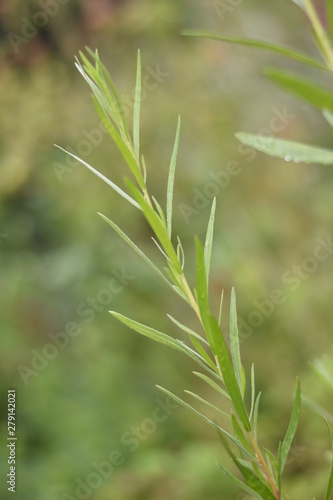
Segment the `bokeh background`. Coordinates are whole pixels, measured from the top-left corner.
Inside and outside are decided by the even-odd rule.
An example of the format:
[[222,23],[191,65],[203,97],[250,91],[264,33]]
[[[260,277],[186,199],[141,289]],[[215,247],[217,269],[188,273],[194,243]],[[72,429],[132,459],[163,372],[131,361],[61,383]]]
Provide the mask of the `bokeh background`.
[[[332,142],[331,131],[319,113],[275,88],[260,75],[263,67],[276,65],[321,79],[323,75],[266,53],[180,36],[182,29],[211,29],[227,35],[261,37],[316,55],[305,16],[291,1],[216,2],[203,0],[52,0],[1,1],[0,134],[1,379],[0,480],[1,498],[10,498],[4,478],[7,471],[7,388],[17,389],[17,500],[58,500],[88,498],[92,500],[153,500],[249,499],[224,477],[214,463],[228,461],[214,432],[184,409],[171,410],[167,419],[142,435],[137,446],[124,446],[123,437],[152,416],[158,400],[165,401],[155,386],[156,382],[181,396],[184,387],[224,405],[191,373],[194,368],[190,360],[142,338],[118,324],[107,312],[113,309],[179,337],[165,313],[196,327],[191,311],[177,301],[150,270],[98,216],[98,211],[109,215],[158,263],[162,263],[141,216],[81,165],[69,161],[53,144],[67,148],[122,185],[126,167],[109,138],[101,130],[86,85],[74,67],[74,56],[87,45],[96,48],[110,71],[131,120],[137,48],[141,48],[144,75],[153,75],[143,101],[141,142],[148,166],[148,182],[151,192],[164,204],[168,166],[178,114],[183,118],[174,203],[174,232],[181,235],[186,254],[186,270],[194,284],[194,234],[204,238],[212,196],[217,195],[217,219],[211,283],[212,303],[217,307],[221,289],[225,289],[224,329],[228,331],[228,306],[231,287],[236,286],[243,335],[242,350],[246,372],[255,363],[258,389],[263,391],[260,421],[261,444],[275,450],[288,425],[296,376],[300,376],[304,392],[332,412],[332,397],[312,371],[309,362],[331,351],[332,325],[333,255],[311,267],[307,258],[313,256],[319,237],[327,241],[332,235],[332,205],[333,171],[326,167],[297,165],[240,150],[234,135],[239,129],[257,133],[272,126],[274,116],[283,114],[285,123],[276,135],[329,147]],[[286,471],[286,490],[292,499],[322,498],[329,467],[329,438],[323,421],[304,406],[299,430]],[[97,485],[92,488],[95,463],[104,462],[117,449],[124,460]],[[129,276],[109,302],[103,292],[117,272]],[[258,309],[278,288],[286,299],[263,316]],[[215,174],[224,179],[231,161],[237,170],[224,187],[210,184]],[[285,278],[295,265],[303,267],[303,275],[297,286]],[[65,337],[62,332],[73,327],[76,323],[75,336]]]

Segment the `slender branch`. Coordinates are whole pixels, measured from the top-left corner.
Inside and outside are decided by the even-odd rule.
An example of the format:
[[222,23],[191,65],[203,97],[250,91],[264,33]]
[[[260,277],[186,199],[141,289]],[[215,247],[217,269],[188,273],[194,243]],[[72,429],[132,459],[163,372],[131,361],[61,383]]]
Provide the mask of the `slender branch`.
[[251,442],[253,448],[256,454],[258,460],[264,473],[271,488],[277,500],[279,500],[279,492],[274,479],[271,474],[269,470],[263,457],[259,447],[251,431],[249,434],[249,438]]
[[144,197],[148,204],[149,204],[150,208],[153,208],[149,194],[147,190],[147,189],[146,187],[143,191],[143,193]]
[[321,46],[323,51],[323,54],[326,60],[329,69],[333,72],[333,50],[329,40],[322,24],[320,20],[316,10],[313,5],[312,0],[304,0],[304,4],[308,15]]
[[203,324],[202,321],[198,305],[191,290],[184,273],[179,276],[183,285],[190,304],[192,308],[197,316],[201,324]]

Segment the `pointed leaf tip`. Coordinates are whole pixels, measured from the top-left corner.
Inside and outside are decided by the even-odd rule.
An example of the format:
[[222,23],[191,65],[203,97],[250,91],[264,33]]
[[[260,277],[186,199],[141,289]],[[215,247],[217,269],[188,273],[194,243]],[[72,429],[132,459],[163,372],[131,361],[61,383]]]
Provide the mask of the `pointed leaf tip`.
[[180,136],[181,120],[180,115],[178,118],[176,134],[173,150],[170,163],[168,180],[167,191],[167,223],[168,235],[171,239],[172,227],[172,213],[173,207],[172,209],[174,187],[175,175],[177,160],[179,144]]
[[240,389],[242,392],[242,370],[240,349],[239,336],[237,320],[236,299],[236,295],[234,287],[232,287],[231,295],[230,308],[230,326],[229,330],[230,340],[230,345],[232,360],[233,365],[236,377]]
[[287,431],[281,446],[279,461],[279,469],[281,475],[282,473],[293,441],[297,428],[300,414],[301,398],[301,390],[299,380],[297,377],[296,384],[296,388],[295,399],[291,417]]
[[140,149],[140,122],[141,100],[141,85],[142,87],[141,78],[142,78],[141,73],[141,57],[140,50],[138,50],[137,57],[137,72],[136,76],[135,97],[133,117],[133,139],[135,155],[138,162],[139,161]]
[[204,248],[204,258],[206,275],[207,283],[207,287],[209,283],[209,275],[211,262],[211,258],[213,242],[214,226],[216,207],[216,197],[214,197],[212,204],[210,216],[209,221],[207,228],[206,238]]

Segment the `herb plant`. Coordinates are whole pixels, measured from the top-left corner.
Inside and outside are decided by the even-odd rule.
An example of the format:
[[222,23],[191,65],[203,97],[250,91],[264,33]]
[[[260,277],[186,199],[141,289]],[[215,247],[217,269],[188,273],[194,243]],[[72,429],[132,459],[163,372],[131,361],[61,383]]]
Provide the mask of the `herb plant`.
[[[305,54],[297,52],[289,48],[272,44],[261,40],[251,39],[231,38],[213,33],[198,31],[190,31],[184,32],[185,35],[213,39],[229,43],[270,51],[316,69],[333,73],[333,47],[331,42],[333,35],[333,4],[332,0],[326,0],[326,22],[327,28],[326,31],[313,4],[312,0],[291,0],[301,8],[312,28],[314,41],[317,47],[322,60],[315,59]],[[239,132],[236,136],[240,142],[267,154],[297,163],[315,163],[325,165],[333,165],[333,151],[326,149],[279,139]],[[264,69],[264,76],[281,88],[311,105],[321,110],[328,123],[333,127],[333,96],[332,92],[302,77],[274,68]]]
[[[197,363],[199,371],[193,374],[205,382],[230,403],[230,412],[226,413],[198,394],[185,391],[192,400],[196,400],[215,412],[216,419],[212,420],[180,397],[161,387],[158,388],[214,428],[240,474],[236,475],[223,464],[219,464],[221,471],[246,492],[257,499],[270,500],[287,498],[283,492],[282,478],[288,455],[298,424],[301,400],[300,383],[296,382],[295,398],[290,420],[284,439],[278,444],[276,453],[263,448],[258,441],[258,418],[261,393],[256,391],[254,366],[249,370],[242,367],[237,320],[235,290],[231,290],[228,337],[223,333],[220,326],[222,314],[223,292],[221,298],[219,313],[215,316],[212,312],[209,299],[209,275],[213,240],[216,200],[213,201],[204,244],[195,237],[196,259],[196,287],[192,291],[184,271],[185,256],[180,237],[173,234],[172,227],[173,193],[181,123],[179,117],[170,164],[167,188],[167,199],[165,211],[148,190],[146,162],[140,148],[141,62],[141,57],[138,51],[135,99],[132,134],[128,127],[118,95],[110,75],[100,60],[98,53],[88,49],[87,54],[81,53],[76,62],[77,68],[91,89],[94,104],[101,119],[128,166],[131,177],[126,179],[127,190],[125,191],[81,159],[66,151],[105,182],[146,219],[154,235],[153,239],[165,260],[165,266],[161,269],[111,220],[104,215],[99,214],[111,227],[158,275],[170,289],[174,293],[192,309],[198,320],[198,332],[170,316],[170,320],[188,336],[189,343],[176,339],[150,326],[145,325],[114,311],[110,311],[115,318],[140,334],[183,353]],[[333,49],[330,41],[333,31],[333,15],[332,2],[327,2],[327,32],[323,26],[310,0],[296,0],[312,24],[317,45],[323,57],[322,62],[300,53],[262,41],[225,37],[221,35],[202,32],[185,32],[189,36],[205,37],[271,51],[321,70],[333,71]],[[297,162],[333,164],[333,151],[283,140],[238,133],[237,137],[241,142],[269,154]],[[276,69],[265,71],[266,76],[275,83],[311,104],[321,109],[328,122],[333,126],[333,93],[301,78]],[[324,499],[330,500],[333,489],[333,470],[332,466]],[[246,405],[244,396],[246,387],[250,387],[250,404]],[[323,374],[322,364],[316,367]]]

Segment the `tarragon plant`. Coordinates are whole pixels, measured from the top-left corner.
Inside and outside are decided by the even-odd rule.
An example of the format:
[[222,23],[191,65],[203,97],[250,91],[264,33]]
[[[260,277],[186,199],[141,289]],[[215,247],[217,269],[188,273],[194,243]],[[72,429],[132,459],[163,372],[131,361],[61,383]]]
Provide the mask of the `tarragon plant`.
[[[333,37],[333,0],[325,0],[326,12],[326,31],[311,0],[291,0],[303,10],[312,28],[314,40],[321,56],[320,61],[307,55],[283,46],[279,46],[265,41],[253,39],[231,38],[215,33],[199,31],[190,31],[184,32],[185,35],[212,39],[273,52],[318,70],[333,72],[333,47],[331,42]],[[324,165],[333,165],[333,150],[326,149],[285,140],[240,132],[235,135],[242,143],[267,154],[297,163],[316,163]],[[269,68],[264,70],[264,75],[277,86],[301,99],[307,103],[321,110],[328,123],[333,127],[333,93],[329,90],[301,77],[279,69]]]
[[[209,277],[216,205],[216,200],[213,201],[204,244],[196,237],[196,287],[192,290],[184,271],[184,250],[179,236],[174,235],[172,229],[172,210],[176,163],[180,134],[180,117],[178,121],[175,141],[171,157],[167,187],[167,198],[165,211],[149,192],[147,186],[147,171],[144,156],[140,150],[141,62],[140,52],[138,53],[133,126],[130,132],[114,83],[100,59],[98,53],[88,50],[87,54],[81,53],[76,62],[77,68],[90,87],[94,104],[101,119],[129,168],[130,177],[125,179],[127,187],[125,191],[81,159],[67,152],[99,177],[128,202],[146,219],[154,235],[153,239],[166,262],[162,270],[111,220],[104,215],[99,214],[124,241],[152,268],[170,289],[174,293],[192,309],[198,320],[197,332],[169,315],[170,320],[188,336],[188,342],[174,338],[150,326],[145,325],[114,311],[110,311],[115,318],[140,334],[183,353],[197,363],[199,370],[193,374],[205,382],[230,403],[230,413],[225,412],[199,395],[185,390],[188,397],[215,412],[214,421],[197,410],[192,404],[164,388],[158,387],[181,405],[193,412],[216,430],[239,474],[222,464],[218,464],[224,474],[245,491],[255,498],[265,500],[281,500],[285,497],[282,490],[282,476],[299,420],[301,398],[299,381],[296,385],[295,398],[290,420],[284,439],[278,445],[275,453],[260,446],[257,431],[260,394],[256,392],[254,367],[247,371],[242,367],[237,321],[235,290],[231,290],[229,337],[220,328],[222,312],[223,292],[218,314],[214,316],[209,303]],[[319,20],[310,0],[296,1],[308,15],[313,26],[317,42],[324,56],[325,64],[291,50],[256,40],[232,39],[208,33],[191,32],[186,34],[208,37],[274,51],[298,61],[320,69],[333,70],[333,52],[326,33]],[[241,141],[262,151],[296,161],[333,163],[333,152],[280,140],[237,134]],[[333,96],[330,92],[281,71],[271,70],[267,74],[270,79],[311,103],[325,109],[324,114],[333,126]],[[332,467],[324,499],[329,500],[333,489],[333,471]],[[333,30],[333,10],[329,7],[329,31]],[[246,404],[244,398],[246,386],[250,392],[250,403]]]

